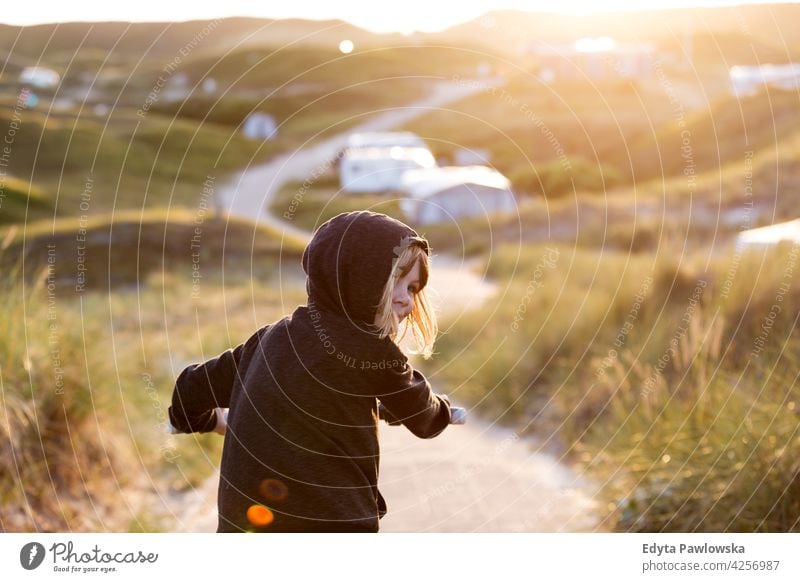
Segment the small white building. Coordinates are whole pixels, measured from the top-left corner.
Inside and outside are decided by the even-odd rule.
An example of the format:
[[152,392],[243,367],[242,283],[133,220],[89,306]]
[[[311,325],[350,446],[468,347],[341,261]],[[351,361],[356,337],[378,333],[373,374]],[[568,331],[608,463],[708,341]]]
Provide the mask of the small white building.
[[491,153],[488,149],[482,148],[469,149],[467,148],[458,148],[454,154],[454,159],[455,165],[462,166],[483,165],[491,162]]
[[796,91],[800,86],[800,64],[787,64],[779,65],[768,64],[759,66],[734,66],[728,71],[733,95],[740,96],[753,95],[764,87],[774,87]]
[[424,140],[412,132],[366,132],[362,133],[354,133],[348,136],[346,149],[359,148],[388,148],[396,146],[402,147],[423,148],[427,148]]
[[203,80],[201,86],[202,90],[206,93],[216,93],[218,88],[218,82],[213,78],[207,78]]
[[751,229],[742,232],[737,236],[736,245],[738,249],[760,247],[772,246],[785,241],[795,244],[800,244],[800,218],[792,221]]
[[253,112],[245,119],[242,130],[243,134],[248,138],[254,140],[271,140],[276,136],[278,129],[275,119],[269,114],[261,112]]
[[60,83],[60,77],[59,73],[52,69],[44,67],[30,66],[32,67],[25,67],[20,74],[18,82],[42,89],[54,88]]
[[347,148],[339,163],[340,185],[343,192],[381,192],[399,190],[402,186],[402,178],[405,171],[430,168],[437,166],[431,151],[424,147],[405,147],[396,145],[391,147],[363,147]]
[[541,42],[531,43],[522,50],[526,53],[533,54],[539,66],[539,77],[543,82],[548,83],[558,80],[583,81],[587,78],[594,80],[641,79],[651,77],[654,69],[653,64],[655,49],[651,43],[620,43],[609,37],[581,38],[571,44],[555,45]]
[[510,182],[504,175],[488,167],[482,166],[468,166],[464,167],[443,167],[405,172],[403,179],[403,191],[407,197],[400,201],[401,209],[411,223],[420,225],[458,219],[464,217],[516,211],[517,206]]

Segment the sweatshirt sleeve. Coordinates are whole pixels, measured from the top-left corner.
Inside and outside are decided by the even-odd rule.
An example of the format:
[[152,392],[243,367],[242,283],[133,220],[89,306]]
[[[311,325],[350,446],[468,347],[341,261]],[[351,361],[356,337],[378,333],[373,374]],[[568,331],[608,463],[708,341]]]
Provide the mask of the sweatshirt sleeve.
[[171,405],[168,411],[170,423],[180,432],[186,433],[197,432],[211,432],[215,427],[217,422],[215,408],[224,408],[229,407],[233,386],[239,370],[239,366],[246,354],[251,355],[258,348],[261,336],[270,326],[265,326],[252,335],[247,341],[232,349],[228,349],[218,356],[200,364],[193,364],[185,368],[177,378],[173,391]]
[[434,394],[428,381],[421,372],[413,368],[406,358],[391,361],[403,364],[387,366],[380,376],[377,396],[388,412],[388,416],[392,417],[404,425],[418,438],[432,438],[438,435],[449,425],[451,418],[449,399],[444,395]]

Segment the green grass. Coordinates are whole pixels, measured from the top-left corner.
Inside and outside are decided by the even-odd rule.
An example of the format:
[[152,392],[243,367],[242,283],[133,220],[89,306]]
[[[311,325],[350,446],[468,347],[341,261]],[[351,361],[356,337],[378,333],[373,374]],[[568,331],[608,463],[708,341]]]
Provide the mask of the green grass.
[[[218,188],[229,172],[260,158],[259,146],[223,126],[168,119],[151,113],[143,119],[137,117],[134,110],[116,109],[108,123],[86,111],[80,116],[48,116],[41,110],[26,111],[23,125],[16,134],[10,157],[9,174],[19,177],[33,177],[37,185],[45,192],[48,203],[56,207],[58,217],[108,212],[113,209],[148,208],[174,206],[196,207],[200,202],[203,183],[211,176]],[[0,128],[6,128],[11,121],[11,110],[0,109]]]
[[669,120],[670,111],[668,98],[656,89],[627,83],[567,84],[544,85],[533,75],[515,73],[504,86],[492,92],[484,91],[437,111],[433,111],[407,124],[406,129],[417,132],[428,140],[437,157],[452,158],[454,151],[459,148],[490,151],[490,165],[510,176],[549,162],[561,162],[565,158],[585,161],[618,173],[626,182],[630,182],[631,172],[626,156],[630,144],[638,135],[650,131],[652,126]]
[[283,92],[274,95],[254,97],[240,96],[235,93],[220,98],[194,94],[182,102],[157,102],[152,109],[170,118],[176,117],[237,127],[253,112],[260,111],[271,114],[279,125],[278,135],[283,143],[299,144],[334,125],[339,130],[360,121],[373,110],[406,105],[423,97],[430,88],[433,81],[430,77],[402,78],[390,78],[378,77],[347,85],[322,85],[296,95]]
[[30,183],[15,177],[0,175],[0,224],[22,222],[26,220],[34,220],[48,216],[52,216],[53,208],[52,203],[41,189]]
[[780,532],[800,530],[800,466],[797,461],[800,445],[796,408],[798,403],[797,358],[798,337],[786,342],[784,355],[773,353],[744,372],[725,360],[719,369],[721,325],[717,323],[697,324],[678,354],[681,377],[658,383],[656,389],[643,398],[641,385],[650,374],[630,357],[614,369],[598,392],[607,394],[607,419],[590,423],[575,450],[591,460],[583,465],[588,471],[605,479],[603,495],[615,505],[607,521],[622,531],[711,531]]
[[[457,149],[489,150],[489,163],[510,178],[517,194],[549,197],[617,194],[684,204],[688,195],[725,207],[742,202],[746,157],[752,152],[754,199],[776,206],[778,217],[787,217],[793,212],[790,201],[776,193],[797,189],[800,125],[796,117],[797,95],[790,91],[771,90],[740,99],[727,96],[719,97],[708,110],[673,109],[669,92],[654,79],[650,84],[543,85],[533,78],[519,74],[493,93],[486,91],[450,105],[446,110],[434,111],[412,121],[405,128],[423,135],[438,158],[452,159]],[[668,81],[680,84],[680,76],[669,72]]]
[[[180,71],[189,77],[187,90],[206,75],[215,78],[226,95],[193,92],[184,100],[170,103],[165,92],[148,97],[162,71],[159,59],[148,59],[124,86],[115,88],[101,80],[96,88],[106,104],[114,107],[108,116],[95,113],[91,104],[76,104],[67,110],[51,109],[50,96],[43,94],[39,106],[17,112],[23,119],[15,133],[7,174],[36,184],[58,217],[109,212],[113,210],[180,206],[197,207],[204,182],[211,176],[219,189],[231,172],[262,162],[277,154],[342,131],[366,119],[371,112],[408,105],[427,94],[435,81],[472,70],[476,57],[467,51],[441,47],[401,47],[362,50],[346,57],[334,49],[292,47],[279,50],[267,48],[239,50],[223,56],[210,52],[197,52],[183,62]],[[263,142],[242,137],[241,123],[255,109],[273,114],[280,125],[277,139]],[[0,131],[5,135],[14,123],[15,92],[9,90],[0,100]],[[3,222],[19,221],[20,210],[10,208],[3,215]],[[82,66],[99,66],[97,53],[88,52]],[[118,78],[125,79],[125,68],[115,61],[110,64]]]
[[323,46],[271,46],[236,50],[224,55],[212,54],[200,55],[187,61],[182,69],[193,83],[207,75],[236,90],[249,88],[261,90],[265,87],[278,87],[294,82],[300,84],[323,85],[329,88],[341,88],[376,79],[387,79],[406,76],[435,76],[444,77],[460,72],[472,71],[481,57],[461,47],[435,46],[397,46],[361,48],[347,55],[340,53],[335,45]]
[[796,137],[800,127],[796,114],[798,98],[795,92],[772,89],[752,96],[740,98],[727,97],[714,102],[708,110],[686,113],[684,120],[674,119],[657,127],[655,132],[643,133],[630,143],[630,162],[634,170],[637,181],[641,182],[649,179],[680,175],[690,161],[694,163],[696,173],[713,172],[731,162],[738,164],[744,161],[745,151],[779,151],[786,140]]
[[216,213],[210,209],[198,212],[178,208],[174,210],[164,209],[143,212],[127,211],[103,215],[94,215],[83,222],[73,218],[36,222],[24,228],[14,225],[0,231],[0,239],[8,250],[0,261],[4,264],[24,254],[28,279],[48,262],[48,245],[53,245],[56,264],[56,278],[59,286],[74,293],[84,290],[111,290],[118,287],[137,285],[151,273],[175,269],[186,274],[187,279],[192,279],[197,266],[202,278],[218,273],[248,271],[257,276],[264,273],[262,265],[282,256],[291,259],[301,257],[305,242],[289,237],[281,238],[281,234],[266,226]]
[[289,182],[282,187],[273,200],[270,210],[274,215],[282,217],[301,228],[311,231],[339,213],[366,209],[386,214],[402,221],[406,220],[399,207],[399,200],[396,195],[376,193],[347,193],[339,191],[338,176],[334,174],[327,174],[311,185],[306,185],[302,182]]

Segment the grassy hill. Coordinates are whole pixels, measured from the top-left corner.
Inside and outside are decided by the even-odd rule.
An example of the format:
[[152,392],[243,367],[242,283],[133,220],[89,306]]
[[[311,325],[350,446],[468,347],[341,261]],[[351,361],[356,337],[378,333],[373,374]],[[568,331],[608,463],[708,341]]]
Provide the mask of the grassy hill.
[[[591,192],[600,194],[619,189],[641,192],[687,191],[685,172],[690,171],[697,179],[696,194],[718,188],[721,175],[740,170],[746,159],[768,154],[788,164],[797,152],[795,143],[800,133],[796,93],[774,89],[746,97],[721,96],[706,109],[694,109],[683,105],[675,110],[675,93],[666,91],[655,80],[633,84],[619,82],[597,83],[582,87],[565,84],[544,85],[532,76],[519,74],[503,87],[503,94],[480,93],[442,110],[426,114],[405,126],[423,136],[440,159],[451,160],[459,148],[488,153],[488,162],[511,178],[517,194],[545,194],[549,199]],[[773,172],[772,182],[789,184],[794,173]],[[730,198],[724,189],[722,199]]]
[[281,242],[281,234],[268,227],[241,219],[217,214],[211,209],[188,210],[176,208],[141,212],[132,210],[91,216],[84,221],[74,217],[36,223],[23,229],[15,225],[0,230],[0,238],[4,245],[2,261],[8,269],[24,260],[26,277],[35,279],[52,261],[57,265],[52,273],[54,283],[68,295],[95,290],[110,292],[117,288],[141,284],[151,273],[168,272],[185,272],[188,278],[201,267],[205,277],[214,277],[227,272],[250,272],[255,278],[264,272],[261,263],[273,263],[281,258],[298,261],[306,244],[288,237]]
[[170,59],[188,47],[190,51],[215,52],[252,45],[279,45],[291,43],[337,46],[341,40],[347,38],[359,43],[381,44],[399,39],[401,35],[379,35],[339,20],[311,20],[289,19],[283,20],[248,18],[226,18],[214,20],[199,20],[180,22],[73,22],[27,26],[0,25],[0,49],[32,64],[36,61],[50,65],[66,64],[77,50],[110,53],[116,58],[124,57],[128,60],[145,54],[148,58]]
[[[586,190],[602,190],[630,178],[630,165],[624,158],[637,136],[652,130],[652,125],[669,121],[671,113],[668,97],[655,86],[621,81],[598,82],[593,84],[568,82],[546,85],[531,74],[517,72],[500,91],[480,93],[442,110],[433,111],[407,124],[406,128],[426,138],[438,158],[452,159],[456,150],[488,151],[489,163],[510,177],[520,177],[515,185],[520,193],[542,193],[544,184],[536,185],[538,173],[542,182],[546,182],[547,173],[573,174],[565,178],[568,187],[570,176],[579,184],[583,181]],[[591,183],[586,184],[587,164],[595,168],[602,167]],[[556,197],[573,192],[563,187],[563,180],[558,189],[544,192],[549,196]]]
[[[458,47],[428,47],[410,46],[364,49],[344,56],[334,47],[265,47],[239,50],[223,55],[211,55],[188,60],[181,68],[181,73],[187,76],[189,93],[184,101],[159,101],[152,109],[163,114],[237,126],[254,110],[271,114],[279,124],[280,139],[297,145],[334,125],[332,131],[343,131],[347,126],[362,120],[364,115],[383,108],[403,106],[418,100],[430,91],[433,82],[448,78],[455,74],[470,74],[475,70],[476,56]],[[224,94],[207,94],[196,88],[204,78],[214,78],[224,89]],[[137,72],[137,78],[158,75],[158,70]],[[139,80],[140,87],[148,85]]]
[[728,97],[715,102],[708,110],[698,111],[686,116],[684,125],[675,120],[657,127],[653,133],[643,133],[630,144],[630,160],[638,180],[681,174],[688,162],[693,162],[697,172],[719,169],[729,163],[737,163],[744,160],[745,151],[780,150],[781,144],[800,133],[800,118],[796,115],[800,103],[795,92],[773,89],[740,99]]
[[[72,72],[73,62],[65,71],[92,89],[86,96],[68,85],[42,95],[39,104],[23,110],[8,170],[9,175],[36,183],[59,216],[86,214],[80,207],[90,189],[89,213],[108,212],[115,208],[196,207],[204,183],[211,178],[218,187],[231,172],[260,162],[277,153],[298,147],[324,134],[340,132],[364,119],[372,111],[410,104],[430,91],[433,82],[456,72],[465,73],[474,69],[474,55],[451,47],[405,47],[366,49],[345,57],[334,48],[295,47],[238,49],[226,54],[219,49],[193,52],[181,61],[179,67],[165,74],[163,60],[150,58],[140,62],[100,58],[97,48],[86,48],[84,67]],[[247,140],[241,132],[243,120],[254,111],[270,112],[279,124],[278,137],[270,141]],[[12,82],[0,102],[0,131],[7,132],[15,115],[16,89]],[[216,78],[219,90],[209,93],[195,86],[205,77]],[[173,80],[181,74],[185,83],[176,95],[160,79]]]
[[[668,49],[678,37],[688,38],[696,35],[694,42],[700,49],[700,59],[708,46],[710,58],[718,59],[712,45],[723,39],[738,37],[725,51],[747,49],[743,56],[754,53],[763,63],[772,54],[782,55],[784,63],[798,56],[793,52],[800,38],[794,23],[800,18],[800,10],[795,4],[773,4],[592,14],[587,16],[517,11],[495,11],[437,33],[416,33],[412,41],[424,44],[459,45],[480,45],[494,53],[513,55],[520,45],[533,39],[549,42],[569,41],[582,37],[607,35],[623,40],[654,42]],[[40,59],[42,64],[65,64],[77,49],[115,55],[146,55],[162,59],[171,57],[188,45],[199,51],[215,51],[263,45],[275,46],[300,45],[335,48],[342,39],[350,39],[358,46],[380,46],[408,44],[409,39],[397,34],[377,34],[338,20],[326,20],[227,18],[218,20],[200,20],[175,23],[158,22],[148,23],[109,22],[97,23],[74,22],[23,27],[0,24],[0,48],[29,64]],[[209,34],[202,32],[210,26]]]
[[[265,228],[237,220],[225,221],[206,216],[197,250],[193,246],[197,217],[188,212],[94,217],[82,233],[74,220],[65,220],[28,232],[24,239],[21,227],[13,226],[1,232],[0,263],[5,274],[0,283],[0,324],[6,332],[0,342],[0,367],[3,371],[0,436],[0,531],[169,531],[170,523],[165,500],[199,485],[213,472],[223,441],[215,435],[168,436],[165,422],[175,378],[186,365],[205,360],[245,340],[258,328],[285,315],[306,300],[302,280],[298,277],[301,246]],[[75,289],[81,275],[85,277],[85,289]]]
[[21,222],[26,219],[31,220],[52,216],[53,210],[52,202],[41,189],[23,180],[9,176],[0,176],[0,224]]
[[[211,177],[218,185],[227,173],[269,152],[260,153],[261,144],[246,139],[231,129],[216,124],[172,119],[153,114],[142,119],[131,109],[120,108],[100,116],[88,108],[80,112],[52,112],[40,107],[24,111],[19,129],[16,133],[8,171],[9,175],[33,180],[42,191],[49,204],[56,207],[57,216],[65,216],[108,212],[113,209],[146,208],[173,206],[196,207],[199,202],[203,185]],[[0,107],[0,131],[6,131],[12,122],[13,110]]]
[[[563,15],[552,13],[516,11],[494,11],[437,34],[437,38],[445,42],[462,42],[468,39],[480,39],[484,43],[505,48],[507,52],[533,40],[548,42],[563,42],[585,37],[609,36],[624,41],[655,43],[667,48],[679,39],[686,41],[693,37],[695,42],[710,47],[705,39],[722,38],[738,35],[747,49],[759,56],[782,55],[781,63],[797,58],[800,45],[800,33],[794,24],[800,17],[800,5],[780,4],[681,8],[661,10],[635,10],[579,15]],[[717,53],[712,50],[705,54],[717,60]],[[701,46],[700,58],[706,49]],[[733,44],[732,49],[741,50]]]

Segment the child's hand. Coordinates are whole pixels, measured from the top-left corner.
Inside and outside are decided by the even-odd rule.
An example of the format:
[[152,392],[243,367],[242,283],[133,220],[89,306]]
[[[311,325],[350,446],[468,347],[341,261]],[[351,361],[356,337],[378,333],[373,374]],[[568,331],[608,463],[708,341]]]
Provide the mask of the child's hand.
[[213,431],[214,432],[224,436],[226,432],[227,426],[227,418],[229,410],[228,408],[215,408],[217,423]]
[[466,424],[467,412],[465,408],[457,407],[451,407],[451,420],[450,424]]

